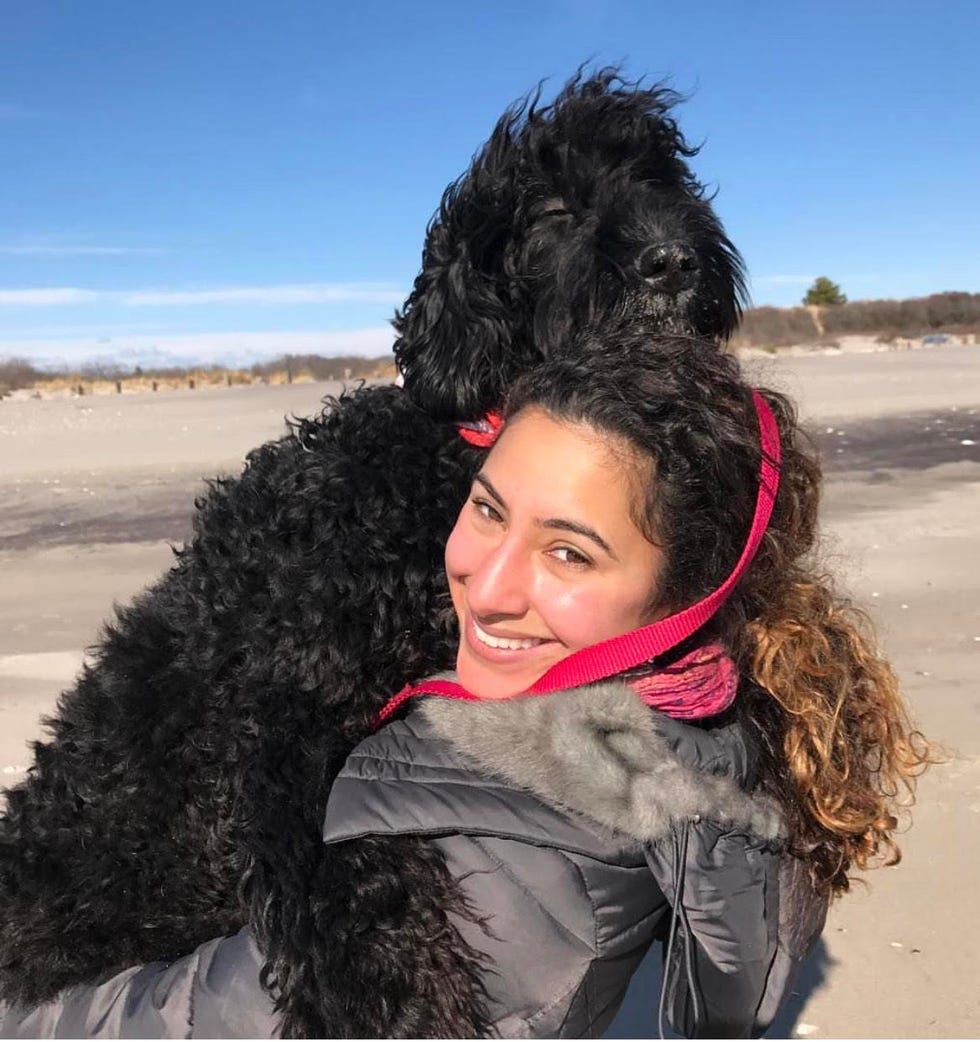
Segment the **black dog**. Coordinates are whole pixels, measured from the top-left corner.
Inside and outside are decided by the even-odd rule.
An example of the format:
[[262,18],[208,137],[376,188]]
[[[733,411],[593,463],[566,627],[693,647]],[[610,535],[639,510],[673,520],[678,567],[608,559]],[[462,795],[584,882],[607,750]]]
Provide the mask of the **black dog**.
[[[664,88],[642,89],[609,71],[572,81],[549,107],[528,104],[507,112],[465,175],[447,190],[427,236],[420,276],[394,327],[405,388],[363,389],[345,396],[283,437],[252,452],[241,478],[216,481],[198,505],[194,537],[168,573],[106,628],[94,664],[64,696],[27,780],[11,791],[0,831],[0,997],[30,1004],[126,965],[180,956],[211,937],[251,922],[268,957],[269,986],[281,993],[286,1034],[470,1034],[480,1021],[464,994],[472,965],[436,966],[425,923],[439,923],[440,859],[420,844],[372,844],[325,856],[319,833],[327,792],[348,751],[369,729],[380,705],[403,684],[452,665],[455,641],[442,569],[442,549],[481,453],[463,443],[453,424],[477,420],[500,400],[515,374],[582,341],[575,332],[603,321],[637,318],[660,328],[725,338],[737,324],[742,296],[741,263],[684,160],[692,155],[669,113],[677,98]],[[393,976],[375,976],[379,1004],[357,1018],[337,1000],[338,974],[351,974],[364,924],[357,894],[388,893],[385,948]]]

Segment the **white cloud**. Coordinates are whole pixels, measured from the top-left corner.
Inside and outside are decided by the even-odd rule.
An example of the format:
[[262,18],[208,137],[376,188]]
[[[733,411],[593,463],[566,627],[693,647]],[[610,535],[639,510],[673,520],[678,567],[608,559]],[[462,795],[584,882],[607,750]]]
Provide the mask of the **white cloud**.
[[147,315],[139,321],[108,322],[104,321],[44,321],[30,325],[17,323],[1,331],[9,339],[27,340],[42,339],[52,340],[57,339],[81,340],[89,336],[93,341],[97,338],[125,337],[146,334],[155,335],[168,332],[172,327],[162,327],[159,318]]
[[12,289],[0,289],[0,305],[23,306],[40,306],[44,307],[96,302],[105,296],[101,292],[71,287],[44,287],[42,288]]
[[52,306],[85,303],[114,303],[125,307],[176,306],[242,303],[266,305],[326,304],[347,302],[398,304],[405,298],[404,289],[385,283],[313,283],[221,288],[201,290],[100,291],[66,287],[59,287],[0,290],[0,305],[33,306]]
[[163,306],[226,303],[249,303],[267,305],[352,302],[367,302],[397,304],[404,299],[405,291],[389,284],[365,283],[325,284],[291,284],[271,286],[241,287],[183,291],[178,290],[144,291],[121,295],[122,304],[133,306]]

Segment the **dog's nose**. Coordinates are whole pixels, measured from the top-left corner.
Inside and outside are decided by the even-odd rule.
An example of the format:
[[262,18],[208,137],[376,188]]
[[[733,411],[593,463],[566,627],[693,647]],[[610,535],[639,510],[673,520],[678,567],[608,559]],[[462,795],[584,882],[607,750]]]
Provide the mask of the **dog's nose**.
[[675,294],[694,286],[697,280],[700,266],[697,255],[692,247],[682,242],[669,242],[650,246],[642,251],[637,261],[637,271],[654,291]]

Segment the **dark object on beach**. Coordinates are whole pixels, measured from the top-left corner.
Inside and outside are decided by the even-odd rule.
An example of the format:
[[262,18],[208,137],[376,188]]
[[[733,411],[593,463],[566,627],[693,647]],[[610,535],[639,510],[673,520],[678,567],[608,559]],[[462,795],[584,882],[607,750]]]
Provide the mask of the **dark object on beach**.
[[[421,841],[371,839],[329,851],[320,840],[326,796],[340,767],[393,690],[451,665],[456,643],[442,568],[443,546],[482,453],[461,441],[453,423],[475,420],[499,402],[512,377],[574,343],[571,333],[596,322],[635,317],[668,330],[725,338],[738,322],[742,292],[741,263],[684,160],[691,155],[670,113],[677,97],[663,88],[643,89],[608,72],[574,80],[550,107],[521,106],[506,113],[466,174],[446,191],[425,243],[422,270],[394,326],[405,388],[365,388],[329,403],[322,416],[297,422],[287,436],[253,451],[240,478],[216,480],[198,505],[193,538],[160,582],[117,613],[75,687],[64,695],[27,780],[10,791],[0,830],[0,998],[30,1004],[128,965],[182,956],[206,939],[251,923],[266,953],[269,986],[280,996],[285,1035],[472,1035],[480,1025],[479,989],[470,952],[447,941],[448,882],[439,854]],[[358,1020],[344,1021],[335,993],[347,981],[372,979],[377,986],[357,998]]]

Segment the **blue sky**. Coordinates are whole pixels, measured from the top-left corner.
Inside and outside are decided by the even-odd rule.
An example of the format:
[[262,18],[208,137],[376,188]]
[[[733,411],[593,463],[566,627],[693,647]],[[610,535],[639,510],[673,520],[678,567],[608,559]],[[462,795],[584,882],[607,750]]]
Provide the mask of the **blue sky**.
[[716,209],[748,262],[755,304],[793,305],[817,274],[836,279],[851,299],[912,296],[947,290],[980,291],[980,74],[977,70],[980,6],[970,0],[935,3],[676,1],[497,0],[493,3],[293,0],[175,0],[151,4],[126,0],[8,0],[0,5],[0,355],[47,359],[156,351],[224,360],[299,351],[384,353],[391,341],[387,323],[418,270],[424,228],[446,184],[461,172],[504,108],[544,77],[554,90],[581,62],[622,62],[630,75],[664,79],[691,96],[679,113],[688,138],[705,144],[694,169],[717,190]]

